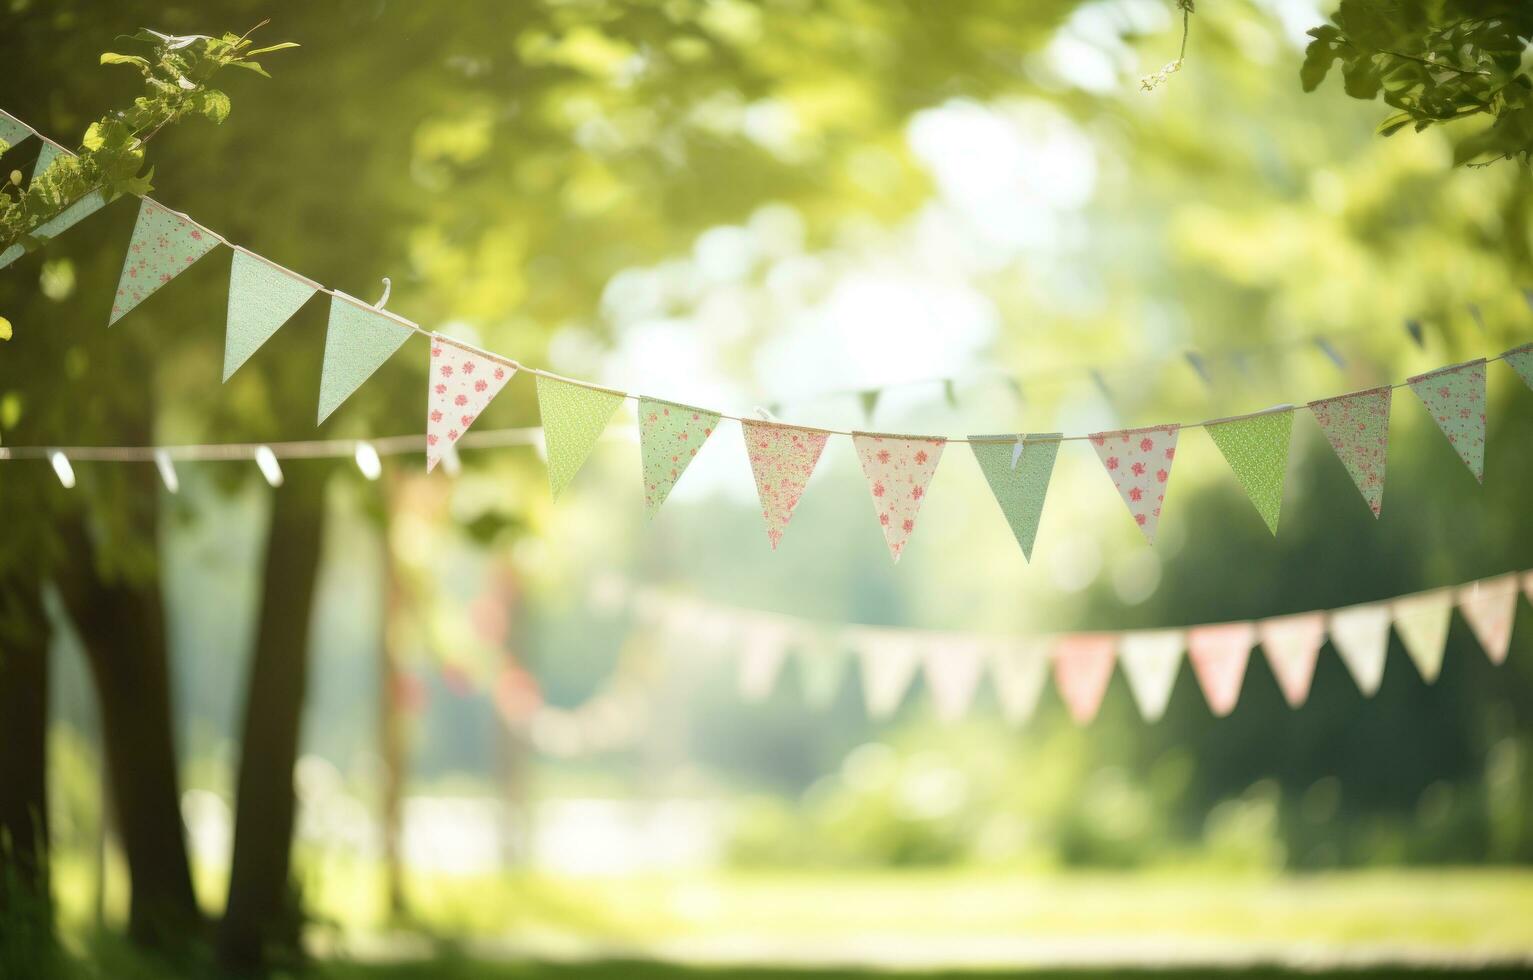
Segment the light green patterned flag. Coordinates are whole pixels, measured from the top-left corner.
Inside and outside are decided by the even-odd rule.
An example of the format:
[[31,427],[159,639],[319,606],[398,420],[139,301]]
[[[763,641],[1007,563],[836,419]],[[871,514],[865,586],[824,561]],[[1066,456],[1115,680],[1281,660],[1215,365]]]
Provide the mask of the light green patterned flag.
[[1508,351],[1503,355],[1506,360],[1529,387],[1533,389],[1533,342]]
[[1059,433],[992,436],[970,436],[970,447],[1025,556],[1029,560],[1039,526],[1042,509],[1061,438]]
[[1227,460],[1239,483],[1263,519],[1272,534],[1276,534],[1283,496],[1294,410],[1293,406],[1281,406],[1255,415],[1205,423],[1206,430]]
[[141,204],[109,318],[109,327],[154,292],[201,258],[217,244],[217,239],[209,232],[185,218],[145,198]]
[[639,401],[639,420],[642,462],[646,509],[652,519],[698,451],[716,428],[720,418],[717,412],[645,397]]
[[289,319],[317,291],[314,286],[245,251],[237,249],[234,254],[229,289],[223,381],[227,381],[237,369]]
[[540,412],[547,446],[549,479],[553,497],[557,499],[584,463],[624,396],[616,391],[594,388],[537,375],[537,389]]
[[1409,384],[1431,414],[1450,443],[1478,481],[1483,482],[1486,424],[1486,363],[1484,358],[1409,378]]
[[[55,237],[104,206],[105,198],[99,190],[95,190],[75,201],[57,215],[32,231],[32,236],[45,240]],[[44,143],[33,168],[32,180],[46,171],[61,151],[49,143]],[[0,268],[6,267],[26,252],[22,245],[13,245],[0,254]]]
[[32,130],[26,125],[4,111],[0,109],[0,140],[6,144],[7,148],[16,144],[31,134]]
[[411,335],[412,329],[395,317],[340,296],[332,296],[321,375],[317,425],[321,423],[386,361]]

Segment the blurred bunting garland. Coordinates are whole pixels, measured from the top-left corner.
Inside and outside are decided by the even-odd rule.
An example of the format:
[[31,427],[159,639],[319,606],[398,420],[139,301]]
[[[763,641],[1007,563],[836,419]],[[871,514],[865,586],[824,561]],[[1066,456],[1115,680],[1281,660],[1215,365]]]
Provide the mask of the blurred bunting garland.
[[1194,627],[1188,631],[1188,658],[1211,711],[1217,718],[1229,715],[1237,704],[1245,676],[1250,651],[1256,641],[1256,628],[1251,622],[1235,622]]
[[1307,700],[1319,652],[1326,636],[1325,613],[1312,612],[1266,619],[1257,624],[1258,638],[1276,680],[1290,707],[1297,708]]
[[1390,622],[1388,604],[1374,603],[1354,606],[1334,611],[1330,615],[1329,630],[1331,640],[1364,697],[1372,697],[1380,687],[1384,670]]
[[1395,600],[1390,607],[1396,631],[1408,655],[1426,683],[1434,683],[1440,673],[1453,606],[1452,590],[1438,590]]
[[1078,724],[1088,724],[1096,715],[1111,678],[1114,661],[1114,640],[1109,633],[1070,634],[1059,638],[1053,652],[1053,666],[1056,685],[1071,717]]
[[1186,647],[1186,635],[1182,630],[1136,631],[1123,634],[1118,641],[1118,659],[1134,700],[1144,720],[1154,722],[1162,717],[1169,702]]

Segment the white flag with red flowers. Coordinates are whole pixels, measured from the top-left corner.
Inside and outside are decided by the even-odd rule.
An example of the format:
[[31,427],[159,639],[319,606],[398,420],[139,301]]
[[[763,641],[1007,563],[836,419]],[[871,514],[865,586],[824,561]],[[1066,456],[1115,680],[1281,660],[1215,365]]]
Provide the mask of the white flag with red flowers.
[[905,544],[915,528],[915,522],[929,484],[941,457],[946,440],[865,433],[854,433],[852,439],[871,492],[874,509],[893,561],[898,562]]
[[1107,472],[1147,541],[1153,544],[1175,455],[1179,426],[1169,425],[1091,434],[1089,438]]
[[426,446],[427,471],[431,471],[441,459],[446,445],[455,444],[502,389],[514,373],[514,368],[438,334],[433,334],[430,352]]

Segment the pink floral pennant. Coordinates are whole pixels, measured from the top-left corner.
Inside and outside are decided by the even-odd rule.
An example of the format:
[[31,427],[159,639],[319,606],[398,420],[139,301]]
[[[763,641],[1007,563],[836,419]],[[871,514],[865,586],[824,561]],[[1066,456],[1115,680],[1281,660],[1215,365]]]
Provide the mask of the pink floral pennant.
[[1060,638],[1053,649],[1053,664],[1056,685],[1073,720],[1078,724],[1087,724],[1096,716],[1111,677],[1114,663],[1114,638],[1108,634],[1072,634]]
[[741,420],[742,432],[757,488],[771,548],[776,549],[827,442],[829,432],[756,420]]
[[1518,579],[1516,573],[1470,584],[1460,589],[1458,600],[1459,609],[1491,662],[1500,665],[1506,659],[1515,618],[1518,589]]
[[1479,482],[1483,482],[1486,427],[1486,360],[1480,359],[1409,378],[1409,385],[1421,400],[1457,453]]
[[455,444],[507,383],[515,369],[437,334],[433,334],[430,351],[426,455],[428,473],[440,462],[447,445]]
[[1229,715],[1235,707],[1242,689],[1250,651],[1257,638],[1256,628],[1251,622],[1237,622],[1196,627],[1190,630],[1188,636],[1189,659],[1196,677],[1213,714],[1222,717]]
[[1090,436],[1090,441],[1134,519],[1149,542],[1153,544],[1175,455],[1179,425],[1164,426],[1096,433]]
[[109,318],[109,326],[215,247],[217,240],[212,234],[188,219],[146,198],[142,200]]
[[1257,624],[1258,637],[1273,673],[1288,704],[1295,709],[1303,704],[1308,696],[1319,652],[1326,635],[1324,613],[1312,612],[1266,619]]
[[898,563],[904,546],[914,529],[916,518],[930,481],[940,460],[946,440],[863,433],[853,433],[853,442],[872,494],[874,508],[893,560]]
[[1376,518],[1381,514],[1384,487],[1391,394],[1390,387],[1381,387],[1309,403],[1313,415]]

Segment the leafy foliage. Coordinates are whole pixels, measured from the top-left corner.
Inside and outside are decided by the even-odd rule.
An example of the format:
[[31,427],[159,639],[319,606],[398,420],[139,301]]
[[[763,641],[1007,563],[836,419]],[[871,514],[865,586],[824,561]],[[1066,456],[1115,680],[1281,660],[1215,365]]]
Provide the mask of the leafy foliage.
[[1314,29],[1300,74],[1305,91],[1314,91],[1338,61],[1346,93],[1367,101],[1381,95],[1397,111],[1380,122],[1379,133],[1388,136],[1411,124],[1416,130],[1466,117],[1490,116],[1491,125],[1457,143],[1455,162],[1474,163],[1519,158],[1526,164],[1533,156],[1533,81],[1525,69],[1529,44],[1533,37],[1533,6],[1521,0],[1343,0],[1331,23]]
[[13,172],[0,195],[0,250],[20,242],[30,250],[42,243],[33,233],[47,221],[90,192],[100,190],[110,199],[126,194],[146,194],[151,188],[152,169],[145,171],[145,144],[164,127],[189,117],[200,117],[222,124],[232,105],[227,95],[209,84],[224,67],[238,67],[270,77],[253,56],[297,46],[291,41],[252,50],[249,35],[225,34],[218,38],[202,35],[174,36],[143,28],[132,38],[151,47],[151,57],[107,51],[100,56],[101,65],[124,65],[139,71],[145,88],[128,109],[115,111],[92,123],[83,136],[79,155],[61,154],[22,191],[20,172]]

